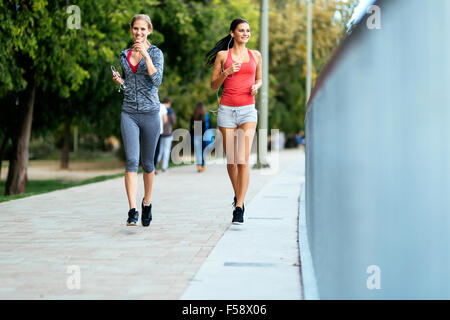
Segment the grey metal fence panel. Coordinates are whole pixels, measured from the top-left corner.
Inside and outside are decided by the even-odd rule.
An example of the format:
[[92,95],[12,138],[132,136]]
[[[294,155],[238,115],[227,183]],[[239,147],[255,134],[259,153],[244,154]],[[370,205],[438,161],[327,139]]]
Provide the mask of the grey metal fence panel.
[[[324,299],[450,299],[450,42],[450,0],[382,0],[375,3],[381,8],[381,29],[368,29],[365,17],[345,41],[318,81],[309,103],[306,118],[306,214],[309,240],[320,297]],[[379,268],[381,289],[369,289],[368,283],[376,274],[367,272],[369,265]]]

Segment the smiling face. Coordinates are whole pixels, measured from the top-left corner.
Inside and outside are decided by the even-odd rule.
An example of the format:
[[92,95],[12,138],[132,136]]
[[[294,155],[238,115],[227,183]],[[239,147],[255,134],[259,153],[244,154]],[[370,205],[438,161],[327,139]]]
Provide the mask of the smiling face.
[[230,33],[234,36],[234,41],[238,42],[239,43],[247,43],[249,40],[251,34],[250,33],[250,27],[248,23],[241,23],[236,26],[235,30]]
[[151,34],[152,30],[148,23],[145,20],[141,19],[137,19],[131,27],[131,32],[136,43],[137,42],[145,42],[147,39],[147,35]]

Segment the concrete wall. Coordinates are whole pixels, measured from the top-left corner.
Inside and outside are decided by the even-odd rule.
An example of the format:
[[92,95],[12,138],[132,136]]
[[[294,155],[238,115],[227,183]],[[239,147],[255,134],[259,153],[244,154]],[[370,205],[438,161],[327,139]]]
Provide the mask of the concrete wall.
[[[308,107],[306,119],[306,218],[309,241],[320,299],[450,299],[450,63],[450,0],[381,0],[376,3],[381,9],[381,29],[368,30],[365,17],[346,41],[318,80]],[[374,264],[380,271],[380,289],[368,290],[367,281],[374,273],[367,273],[367,268]]]

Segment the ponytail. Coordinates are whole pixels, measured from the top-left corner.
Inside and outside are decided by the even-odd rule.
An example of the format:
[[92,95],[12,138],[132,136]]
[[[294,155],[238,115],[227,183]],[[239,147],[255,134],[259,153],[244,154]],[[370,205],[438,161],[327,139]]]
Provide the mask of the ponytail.
[[218,52],[224,50],[228,50],[228,49],[233,47],[234,43],[234,40],[230,33],[229,35],[223,38],[216,43],[213,49],[210,50],[205,56],[206,62],[206,66],[209,67],[213,66]]

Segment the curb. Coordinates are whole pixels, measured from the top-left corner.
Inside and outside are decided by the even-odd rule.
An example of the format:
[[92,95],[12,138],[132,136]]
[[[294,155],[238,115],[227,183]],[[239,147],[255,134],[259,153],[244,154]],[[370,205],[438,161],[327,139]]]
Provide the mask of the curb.
[[299,199],[299,215],[298,236],[300,263],[301,276],[303,299],[308,300],[318,300],[320,299],[315,275],[312,257],[309,245],[307,232],[306,215],[306,210],[305,191],[306,183],[303,183],[302,188],[301,195]]

